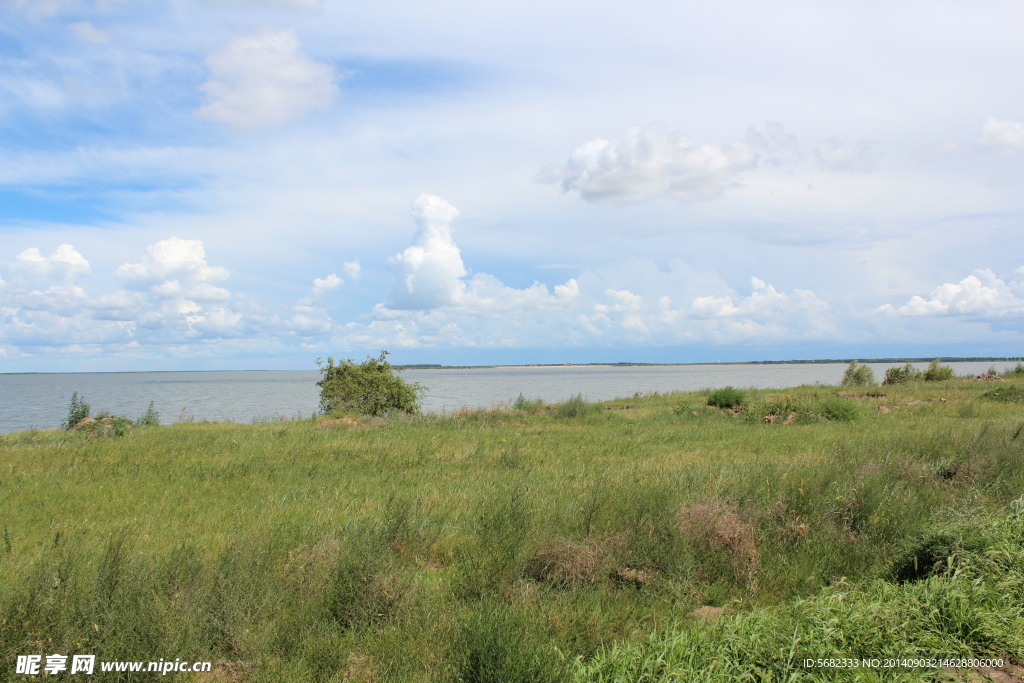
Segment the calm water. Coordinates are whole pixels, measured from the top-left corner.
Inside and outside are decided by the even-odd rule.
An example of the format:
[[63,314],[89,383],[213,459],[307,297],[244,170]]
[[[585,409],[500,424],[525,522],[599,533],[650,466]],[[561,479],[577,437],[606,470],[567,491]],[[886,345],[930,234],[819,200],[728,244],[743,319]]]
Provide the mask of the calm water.
[[[152,400],[164,424],[185,420],[250,422],[266,418],[308,417],[318,411],[318,371],[226,371],[218,372],[175,372],[20,374],[0,375],[0,433],[58,427],[66,416],[70,396],[76,391],[92,406],[93,414],[103,411],[134,418],[142,414]],[[423,406],[427,412],[444,412],[466,407],[488,407],[513,400],[520,394],[550,402],[564,400],[580,393],[588,400],[603,400],[643,393],[685,391],[726,386],[766,388],[780,388],[805,384],[838,384],[846,366],[842,364],[782,364],[774,365],[701,365],[646,367],[530,367],[402,371],[402,377],[428,387]],[[978,374],[993,365],[1001,371],[1016,363],[950,363],[958,375]],[[877,379],[892,364],[871,364]]]

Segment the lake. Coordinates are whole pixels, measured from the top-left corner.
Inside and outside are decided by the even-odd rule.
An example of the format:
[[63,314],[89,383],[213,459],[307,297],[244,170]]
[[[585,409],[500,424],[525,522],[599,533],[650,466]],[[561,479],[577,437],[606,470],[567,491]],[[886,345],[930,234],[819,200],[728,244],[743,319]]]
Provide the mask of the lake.
[[[163,424],[185,421],[230,421],[248,423],[262,419],[308,417],[318,411],[320,371],[238,371],[34,374],[0,374],[0,433],[59,427],[66,416],[73,391],[90,404],[94,415],[102,411],[133,418],[143,414],[152,400]],[[425,411],[435,413],[457,410],[461,407],[486,408],[513,401],[519,394],[553,403],[581,394],[588,400],[602,400],[656,392],[688,391],[727,386],[762,388],[779,388],[816,383],[834,385],[840,382],[846,364],[807,363],[803,364],[747,364],[655,366],[541,366],[446,369],[411,369],[400,372],[402,377],[428,388],[422,404]],[[1002,371],[1016,365],[1012,362],[949,362],[958,375],[976,375],[993,366]],[[879,381],[891,364],[870,364]]]

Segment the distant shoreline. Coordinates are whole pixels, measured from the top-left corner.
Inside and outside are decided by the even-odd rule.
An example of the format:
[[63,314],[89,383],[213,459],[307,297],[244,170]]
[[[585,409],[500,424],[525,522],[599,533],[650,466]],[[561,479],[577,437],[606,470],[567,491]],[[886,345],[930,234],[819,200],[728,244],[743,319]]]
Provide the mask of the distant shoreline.
[[[604,368],[649,367],[711,366],[752,365],[821,364],[848,364],[854,361],[870,364],[903,363],[929,363],[936,359],[943,363],[960,362],[1024,362],[1024,357],[923,357],[873,358],[760,360],[662,363],[644,362],[541,363],[523,364],[463,365],[422,364],[392,365],[395,370],[458,370],[487,369],[562,368],[598,367]],[[6,372],[1,375],[94,374],[190,373],[241,372],[288,372],[317,371],[312,369],[232,369],[200,370],[124,370],[45,372],[34,371],[26,372]]]
[[906,363],[929,363],[935,360],[945,363],[958,362],[1024,362],[1024,357],[937,357],[918,357],[916,358],[885,358],[865,359],[857,358],[835,359],[810,359],[741,361],[696,362],[662,363],[638,362],[554,363],[478,365],[405,364],[392,366],[397,370],[418,369],[429,370],[465,369],[497,369],[603,367],[607,368],[628,367],[669,367],[692,366],[747,365],[825,364],[848,364],[854,361],[867,364]]

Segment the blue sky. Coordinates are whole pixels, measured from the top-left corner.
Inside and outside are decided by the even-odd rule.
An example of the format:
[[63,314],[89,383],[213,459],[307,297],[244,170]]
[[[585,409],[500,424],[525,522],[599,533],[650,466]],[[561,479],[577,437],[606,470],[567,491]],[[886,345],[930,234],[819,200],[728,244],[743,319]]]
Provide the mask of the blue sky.
[[498,3],[305,0],[2,0],[0,9],[0,372],[313,367],[317,356],[364,357],[386,347],[398,363],[664,362],[882,356],[1021,355],[1024,312],[1024,92],[1020,87],[1024,7],[1018,2],[631,2]]

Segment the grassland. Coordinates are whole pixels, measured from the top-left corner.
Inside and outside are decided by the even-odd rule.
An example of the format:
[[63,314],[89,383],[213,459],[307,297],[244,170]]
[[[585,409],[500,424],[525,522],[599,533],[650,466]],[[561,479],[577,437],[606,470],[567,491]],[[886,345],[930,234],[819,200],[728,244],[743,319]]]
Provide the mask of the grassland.
[[520,401],[527,408],[377,419],[345,417],[250,425],[200,423],[137,428],[117,436],[63,432],[27,432],[0,437],[0,676],[11,678],[16,654],[85,653],[109,660],[189,659],[217,661],[214,672],[196,680],[676,680],[929,680],[953,675],[941,667],[828,670],[801,665],[806,658],[1024,656],[1024,519],[1018,500],[1024,493],[1024,395],[1016,382],[952,381],[853,390],[822,386],[748,392],[744,409],[709,408],[706,392],[633,397],[595,405],[579,400],[555,407]]

